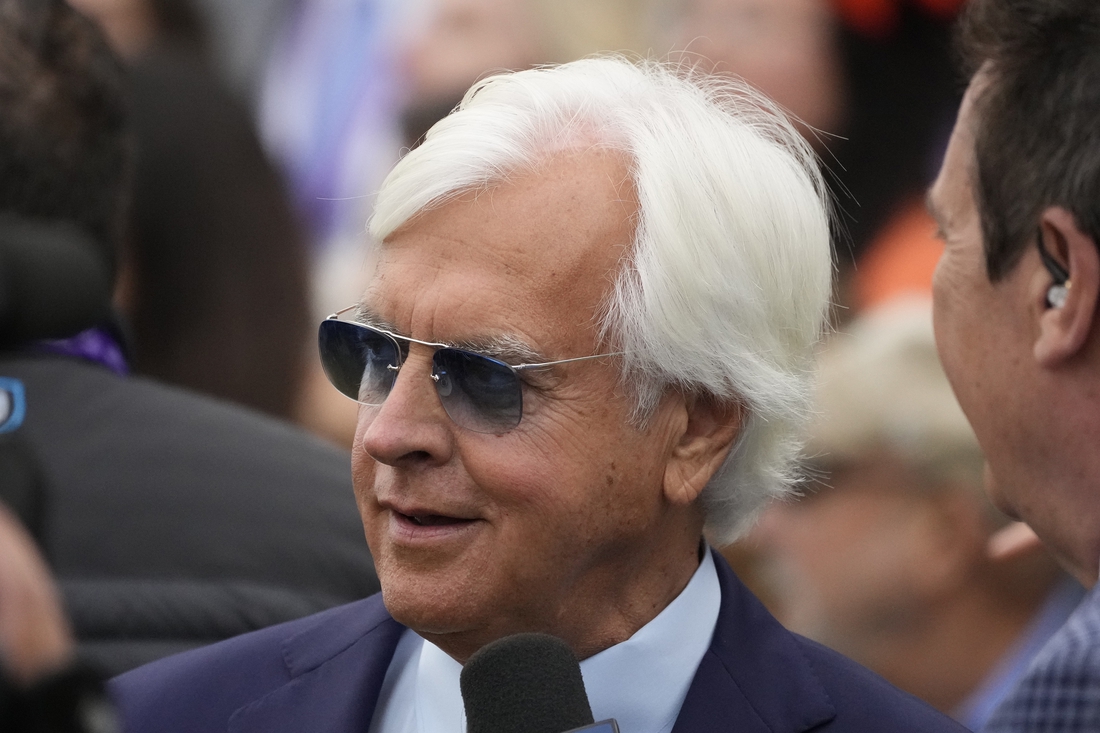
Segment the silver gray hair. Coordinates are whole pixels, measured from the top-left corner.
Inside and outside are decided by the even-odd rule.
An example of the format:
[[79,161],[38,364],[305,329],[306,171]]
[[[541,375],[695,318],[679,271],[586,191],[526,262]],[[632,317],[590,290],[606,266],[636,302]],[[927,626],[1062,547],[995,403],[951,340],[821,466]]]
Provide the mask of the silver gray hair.
[[563,150],[596,148],[621,152],[627,157],[639,202],[632,253],[617,276],[613,292],[599,314],[603,338],[624,352],[622,379],[636,399],[635,419],[642,424],[669,387],[743,406],[746,417],[738,440],[703,492],[708,538],[721,546],[747,531],[768,499],[789,494],[797,475],[795,465],[808,412],[814,346],[822,334],[831,286],[829,199],[814,153],[785,116],[745,84],[654,61],[632,62],[620,57],[601,57],[490,77],[471,88],[455,111],[431,128],[423,144],[406,155],[383,182],[369,227],[373,241],[380,242],[422,211],[442,205],[468,191],[493,186]]

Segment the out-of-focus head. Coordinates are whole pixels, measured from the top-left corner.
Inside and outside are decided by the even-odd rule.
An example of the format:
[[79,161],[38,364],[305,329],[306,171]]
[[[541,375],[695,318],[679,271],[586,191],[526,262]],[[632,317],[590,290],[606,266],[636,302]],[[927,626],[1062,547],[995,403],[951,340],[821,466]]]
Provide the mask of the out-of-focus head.
[[127,58],[135,56],[147,48],[155,35],[155,20],[148,0],[68,0],[72,6],[98,23],[112,46],[118,54]]
[[[432,348],[414,344],[382,407],[362,407],[352,462],[360,507],[391,612],[419,630],[441,634],[483,629],[481,642],[507,631],[544,630],[591,646],[593,633],[615,638],[606,618],[668,603],[694,568],[704,520],[714,542],[727,543],[748,527],[767,499],[787,493],[807,406],[808,378],[830,288],[829,225],[825,195],[811,149],[788,122],[742,85],[716,78],[689,78],[664,65],[603,58],[494,77],[472,88],[457,111],[437,124],[384,181],[370,225],[376,266],[362,306],[372,321],[421,341],[468,344],[512,363],[613,355],[524,373],[522,421],[508,433],[489,435],[461,429],[444,412],[429,378]],[[581,618],[588,629],[557,628]]]
[[406,61],[413,95],[429,99],[453,98],[462,94],[471,84],[488,71],[518,70],[546,60],[535,16],[528,0],[432,0],[425,23],[408,47]]
[[933,336],[931,302],[917,295],[897,298],[859,317],[846,332],[837,334],[829,341],[821,359],[815,391],[815,416],[810,428],[806,452],[811,462],[820,462],[831,468],[856,463],[876,455],[890,456],[922,475],[929,484],[952,482],[981,484],[983,460],[979,445],[954,396],[939,361]]
[[794,115],[810,138],[816,142],[818,136],[812,130],[836,133],[841,129],[844,104],[844,81],[836,34],[834,11],[827,0],[671,0],[666,11],[673,21],[665,25],[673,48],[686,51],[716,72],[740,76]]
[[92,237],[106,263],[113,263],[122,228],[130,158],[121,70],[95,26],[61,0],[0,0],[0,212],[35,220],[69,223]]
[[140,56],[155,44],[165,42],[202,51],[206,40],[206,31],[200,14],[192,0],[67,0],[72,6],[98,23],[114,51],[127,60]]
[[829,340],[822,355],[815,393],[816,411],[806,452],[817,480],[798,502],[771,506],[757,535],[780,602],[779,614],[791,627],[870,663],[868,647],[882,636],[914,624],[929,602],[953,583],[969,581],[973,569],[981,564],[986,539],[998,522],[982,491],[982,457],[977,441],[956,401],[937,358],[929,301],[904,298],[867,313]]
[[[972,0],[962,19],[960,38],[974,75],[964,100],[940,174],[928,197],[947,244],[934,282],[937,341],[947,374],[988,458],[992,499],[1010,514],[1024,517],[1055,552],[1084,580],[1093,581],[1100,551],[1100,514],[1094,494],[1095,473],[1079,463],[1094,452],[1078,450],[1076,442],[1091,434],[1077,418],[1096,412],[1088,396],[1095,388],[1096,359],[1094,263],[1100,234],[1100,137],[1095,121],[1100,113],[1100,5],[1088,0]],[[1069,275],[1068,297],[1059,304],[1051,300],[1051,288],[1062,281],[1059,268]],[[1056,265],[1041,261],[1040,242]]]
[[417,143],[429,127],[451,111],[472,83],[486,75],[507,70],[519,70],[549,61],[547,45],[531,0],[432,0],[427,4],[423,21],[405,44],[402,58],[409,96],[402,116],[406,141],[409,146]]
[[766,589],[775,600],[776,615],[790,628],[835,648],[944,711],[957,713],[981,681],[985,680],[1043,604],[1060,574],[1052,558],[1038,550],[996,555],[988,550],[1007,520],[991,506],[982,489],[983,455],[937,359],[930,301],[909,296],[868,311],[825,345],[816,388],[816,411],[806,452],[817,479],[798,501],[770,506],[754,535]]

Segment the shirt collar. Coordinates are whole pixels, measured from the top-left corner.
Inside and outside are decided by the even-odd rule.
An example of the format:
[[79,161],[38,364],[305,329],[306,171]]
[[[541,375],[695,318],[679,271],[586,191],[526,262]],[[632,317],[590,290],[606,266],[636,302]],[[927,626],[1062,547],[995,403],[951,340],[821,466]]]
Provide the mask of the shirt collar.
[[[667,733],[672,729],[701,659],[709,647],[721,605],[721,593],[711,552],[705,551],[699,567],[683,591],[659,614],[630,638],[583,661],[581,671],[595,720],[615,718],[624,733]],[[461,666],[433,644],[423,640],[419,655],[411,655],[410,662],[416,664],[414,699],[417,733],[460,733],[466,728],[459,683]]]

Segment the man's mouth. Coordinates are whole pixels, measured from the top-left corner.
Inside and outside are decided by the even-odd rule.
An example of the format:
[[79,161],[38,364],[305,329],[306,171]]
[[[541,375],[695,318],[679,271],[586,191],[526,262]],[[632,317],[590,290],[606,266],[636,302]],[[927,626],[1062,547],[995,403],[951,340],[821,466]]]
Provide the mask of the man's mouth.
[[470,520],[441,515],[431,514],[420,514],[408,515],[399,513],[401,517],[413,524],[420,526],[443,526],[469,522]]

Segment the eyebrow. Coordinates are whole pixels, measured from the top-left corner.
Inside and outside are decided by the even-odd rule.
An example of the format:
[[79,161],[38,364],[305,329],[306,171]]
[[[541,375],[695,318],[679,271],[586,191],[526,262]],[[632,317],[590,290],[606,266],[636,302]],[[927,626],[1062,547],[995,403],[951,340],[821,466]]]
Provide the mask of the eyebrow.
[[[500,335],[480,338],[468,338],[444,342],[430,342],[434,345],[465,350],[491,357],[515,367],[549,361],[546,357],[524,341],[512,335]],[[354,321],[388,332],[401,339],[411,339],[393,324],[380,317],[363,304],[359,304],[354,310]]]

